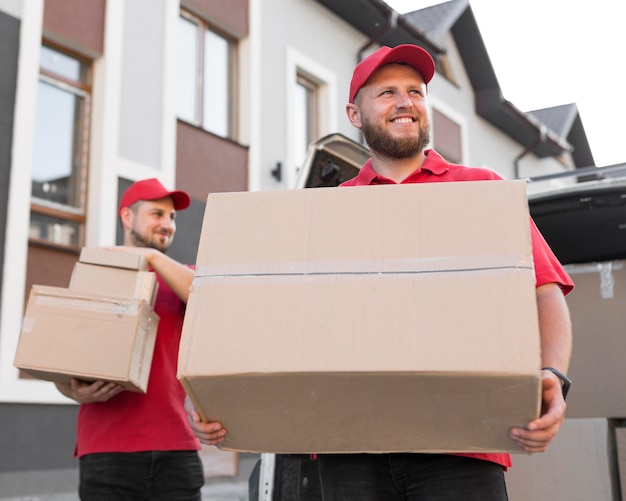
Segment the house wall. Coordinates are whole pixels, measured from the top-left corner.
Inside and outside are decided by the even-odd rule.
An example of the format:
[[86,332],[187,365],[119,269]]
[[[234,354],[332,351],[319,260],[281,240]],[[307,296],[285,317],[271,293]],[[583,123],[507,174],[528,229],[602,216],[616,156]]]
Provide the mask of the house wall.
[[[429,93],[431,104],[454,119],[461,120],[466,136],[467,153],[465,161],[468,165],[484,167],[494,170],[507,179],[512,179],[515,175],[515,159],[524,151],[523,147],[503,132],[476,114],[474,98],[471,85],[452,36],[448,34],[444,38],[448,58],[456,81],[452,82],[437,73],[429,85]],[[528,153],[519,161],[520,177],[524,178],[563,171],[563,164],[555,158],[542,159]],[[565,158],[566,165],[572,165],[571,158]]]
[[[25,10],[25,1],[0,1],[0,64],[4,70],[0,74],[0,196],[0,207],[0,395],[6,395],[17,374],[12,365],[14,346],[8,333],[19,332],[25,282],[25,266],[28,256],[26,241],[29,207],[19,203],[19,193],[31,187],[21,174],[23,161],[28,161],[30,141],[26,138],[32,128],[33,107],[28,104],[34,85],[22,85],[24,80],[36,76],[38,64],[32,62],[38,49],[34,47],[40,38],[43,10],[39,1],[29,2],[29,9]],[[40,469],[61,470],[75,467],[72,455],[76,407],[64,405],[41,406],[34,404],[9,403],[4,399],[0,404],[0,451],[0,483],[4,492],[10,481],[7,476],[19,471]]]
[[[349,123],[345,115],[345,107],[352,69],[357,59],[358,49],[367,41],[364,36],[314,0],[271,0],[261,2],[252,2],[251,21],[251,45],[259,48],[256,56],[264,63],[256,68],[251,80],[259,84],[251,92],[252,133],[251,148],[251,189],[277,189],[290,188],[295,178],[295,170],[290,149],[290,135],[293,129],[290,125],[294,118],[290,116],[290,100],[295,79],[295,67],[306,69],[325,80],[329,89],[327,98],[322,104],[321,114],[324,119],[319,128],[319,137],[334,132],[340,132],[355,140],[359,139],[358,133]],[[281,161],[286,172],[281,182],[276,181],[269,173]]]
[[[170,187],[188,190],[192,197],[191,207],[178,215],[178,231],[169,255],[183,262],[194,263],[207,193],[214,191],[239,191],[248,189],[248,147],[245,143],[222,139],[179,122],[175,111],[177,30],[180,4],[169,0],[95,1],[69,0],[0,0],[0,148],[0,451],[0,494],[5,495],[11,485],[18,487],[35,472],[50,485],[76,483],[76,460],[73,455],[77,406],[60,394],[52,383],[21,375],[13,364],[27,294],[33,283],[67,286],[77,251],[32,245],[28,239],[34,121],[42,38],[92,61],[93,76],[89,149],[89,172],[86,219],[86,246],[121,244],[116,209],[121,191],[134,180],[156,176]],[[188,0],[186,4],[215,23],[223,21],[224,30],[241,39],[243,64],[247,65],[245,48],[248,26],[248,1],[236,0],[227,3],[208,0]]]

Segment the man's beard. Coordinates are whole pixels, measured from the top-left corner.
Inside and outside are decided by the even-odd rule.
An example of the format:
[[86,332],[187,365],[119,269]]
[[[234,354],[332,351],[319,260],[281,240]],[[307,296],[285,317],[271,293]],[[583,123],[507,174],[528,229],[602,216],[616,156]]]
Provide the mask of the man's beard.
[[371,151],[380,156],[391,159],[401,159],[410,158],[416,156],[424,150],[430,141],[430,132],[428,124],[421,121],[419,123],[419,134],[418,138],[412,137],[396,138],[383,127],[371,121],[366,117],[362,117],[362,125],[361,130]]
[[135,247],[153,248],[160,251],[165,253],[172,241],[171,236],[165,244],[160,244],[153,239],[149,239],[145,237],[140,234],[133,228],[130,233],[130,237]]

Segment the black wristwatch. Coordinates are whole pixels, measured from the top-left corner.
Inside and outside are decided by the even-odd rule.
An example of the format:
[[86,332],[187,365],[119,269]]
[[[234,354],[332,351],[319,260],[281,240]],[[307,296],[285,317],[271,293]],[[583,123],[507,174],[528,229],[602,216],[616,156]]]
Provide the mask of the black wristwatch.
[[557,376],[561,380],[562,384],[562,392],[564,400],[565,400],[569,390],[572,383],[571,379],[570,379],[564,374],[559,370],[552,367],[543,367],[542,370],[546,370],[551,372]]

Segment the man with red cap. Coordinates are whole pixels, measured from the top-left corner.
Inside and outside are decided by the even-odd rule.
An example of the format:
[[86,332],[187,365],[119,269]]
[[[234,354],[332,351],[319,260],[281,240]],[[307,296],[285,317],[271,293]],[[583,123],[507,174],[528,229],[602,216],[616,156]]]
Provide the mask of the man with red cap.
[[[353,73],[346,112],[352,125],[361,130],[370,149],[371,157],[362,167],[356,177],[346,182],[342,186],[486,180],[503,179],[497,174],[487,169],[467,167],[449,163],[435,151],[427,148],[430,142],[427,85],[435,74],[434,62],[429,53],[418,46],[406,44],[392,48],[384,46],[358,64]],[[507,500],[504,473],[512,463],[509,454],[470,453],[459,450],[459,454],[344,454],[319,456],[320,478],[324,501],[390,501],[394,500],[497,501]],[[543,452],[556,434],[564,419],[566,406],[564,398],[570,382],[564,374],[567,370],[571,351],[571,325],[564,297],[573,288],[573,284],[531,220],[531,231],[536,278],[536,291],[542,352],[542,415],[524,428],[514,428],[509,434],[528,453]]]
[[[351,124],[362,131],[370,149],[371,157],[362,167],[356,177],[346,182],[342,186],[487,180],[502,180],[498,173],[485,169],[468,167],[449,163],[435,151],[427,148],[430,142],[427,85],[434,76],[435,64],[428,52],[418,46],[406,44],[392,48],[384,46],[360,62],[353,72],[346,111]],[[456,454],[320,454],[318,458],[323,501],[507,501],[504,473],[511,464],[510,455],[460,451]],[[531,231],[536,280],[536,294],[542,353],[542,415],[522,428],[513,428],[509,434],[527,453],[544,452],[564,421],[566,407],[565,398],[570,382],[566,374],[571,353],[571,324],[564,296],[573,289],[573,283],[531,220]],[[215,444],[223,440],[223,431],[218,423],[202,424],[190,405],[191,426],[202,443]]]
[[118,384],[103,381],[87,382],[75,379],[68,384],[56,384],[62,393],[80,403],[75,454],[79,457],[80,475],[79,492],[81,499],[94,500],[126,499],[131,500],[200,500],[204,478],[203,467],[198,453],[199,445],[189,426],[184,408],[185,392],[176,377],[178,350],[186,303],[194,274],[193,269],[177,262],[165,254],[175,235],[177,212],[190,206],[190,197],[185,191],[167,189],[155,178],[135,182],[123,193],[118,211],[124,234],[123,246],[114,248],[120,251],[138,253],[144,256],[150,268],[157,274],[158,290],[154,309],[160,318],[147,393],[126,391]]

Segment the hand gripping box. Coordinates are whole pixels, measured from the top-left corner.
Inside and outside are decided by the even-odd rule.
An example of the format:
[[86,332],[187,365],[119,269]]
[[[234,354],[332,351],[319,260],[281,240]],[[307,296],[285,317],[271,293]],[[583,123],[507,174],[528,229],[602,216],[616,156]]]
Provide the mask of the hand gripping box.
[[478,181],[471,182],[213,194],[208,197],[191,294],[187,307],[179,353],[178,376],[203,419],[221,421],[228,432],[223,449],[254,452],[297,453],[352,452],[488,452],[521,450],[509,437],[509,429],[538,417],[540,398],[540,348],[531,243],[525,185],[522,181]]
[[57,287],[34,285],[31,291],[14,361],[16,367],[37,378],[58,382],[68,382],[72,376],[88,381],[101,379],[118,383],[133,391],[146,393],[159,318],[144,299],[120,296],[116,297]]

